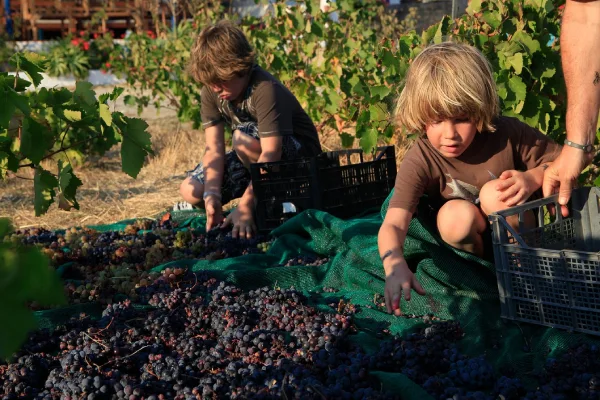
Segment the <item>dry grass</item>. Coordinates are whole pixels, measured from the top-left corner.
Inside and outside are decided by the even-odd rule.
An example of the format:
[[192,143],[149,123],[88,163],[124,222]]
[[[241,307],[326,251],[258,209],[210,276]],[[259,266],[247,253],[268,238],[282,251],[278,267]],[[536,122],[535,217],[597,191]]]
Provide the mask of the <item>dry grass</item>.
[[[106,224],[130,218],[153,217],[157,214],[170,208],[176,202],[181,200],[178,190],[180,182],[185,178],[185,171],[194,167],[200,160],[204,150],[204,137],[200,131],[192,129],[190,124],[180,124],[174,116],[157,119],[148,119],[155,155],[148,160],[137,179],[133,179],[121,172],[119,150],[115,149],[98,159],[90,159],[83,165],[76,168],[76,173],[84,183],[78,192],[79,210],[63,211],[53,204],[47,213],[40,217],[35,217],[33,209],[33,188],[31,171],[19,171],[21,179],[14,176],[5,181],[0,181],[0,217],[9,217],[17,228],[37,226],[53,229],[85,225]],[[334,132],[330,131],[322,134],[321,140],[325,152],[342,148],[339,136]],[[396,152],[400,161],[407,148],[406,141],[400,140],[396,146]],[[52,164],[48,164],[46,168],[52,168]]]

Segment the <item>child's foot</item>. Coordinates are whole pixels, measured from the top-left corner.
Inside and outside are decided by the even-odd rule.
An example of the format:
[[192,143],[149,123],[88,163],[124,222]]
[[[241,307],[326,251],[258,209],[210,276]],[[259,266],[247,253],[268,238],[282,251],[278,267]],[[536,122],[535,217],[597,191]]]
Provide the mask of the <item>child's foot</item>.
[[173,207],[173,211],[188,210],[192,210],[194,209],[194,205],[185,201],[180,201],[182,202],[177,202]]

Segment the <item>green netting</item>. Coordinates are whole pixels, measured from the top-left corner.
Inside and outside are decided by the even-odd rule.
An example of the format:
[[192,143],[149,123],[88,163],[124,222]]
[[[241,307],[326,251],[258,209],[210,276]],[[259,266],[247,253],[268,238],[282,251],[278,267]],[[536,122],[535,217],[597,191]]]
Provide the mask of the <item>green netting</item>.
[[[314,210],[306,211],[288,221],[272,233],[275,239],[268,253],[261,255],[251,255],[215,261],[176,261],[154,268],[158,270],[174,265],[191,267],[194,271],[210,270],[219,278],[228,280],[246,290],[264,286],[295,287],[306,292],[314,305],[325,310],[333,298],[343,297],[363,307],[356,317],[359,333],[352,338],[370,351],[378,347],[377,332],[386,327],[393,333],[403,334],[421,324],[422,320],[392,316],[376,308],[365,308],[373,305],[374,294],[382,294],[384,287],[383,271],[377,250],[377,234],[387,207],[388,199],[379,213],[348,220],[341,220],[327,213]],[[443,319],[452,319],[460,321],[467,335],[460,343],[463,353],[474,356],[484,354],[495,367],[510,366],[522,377],[541,368],[546,358],[577,343],[599,341],[595,337],[527,324],[508,322],[501,319],[494,264],[445,245],[423,221],[415,217],[411,222],[405,245],[405,256],[428,295],[423,297],[414,294],[410,302],[402,301],[401,307],[405,313],[418,315],[432,313]],[[386,388],[397,390],[406,398],[427,398],[424,392],[405,377],[382,372],[377,374]],[[308,252],[330,257],[330,262],[320,267],[283,267],[279,265],[292,256]],[[94,310],[95,304],[36,313],[42,325],[49,326],[76,312]],[[186,211],[172,214],[182,228],[203,229],[205,219],[199,212]],[[130,221],[124,221],[116,224],[90,227],[100,230],[123,229]],[[324,286],[339,289],[338,293],[318,293]]]

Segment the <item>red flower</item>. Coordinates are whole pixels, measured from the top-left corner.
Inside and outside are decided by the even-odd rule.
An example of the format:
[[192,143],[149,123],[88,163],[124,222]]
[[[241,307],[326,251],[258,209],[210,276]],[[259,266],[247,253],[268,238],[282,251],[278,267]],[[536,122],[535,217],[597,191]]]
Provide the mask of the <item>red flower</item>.
[[100,36],[99,35],[98,33],[94,33],[93,36],[94,39],[96,39]]
[[71,42],[72,45],[77,46],[79,45],[80,41],[79,39],[75,38],[76,39],[72,39]]
[[79,34],[82,38],[85,34],[85,31],[80,31]]
[[111,63],[107,62],[106,61],[105,66],[107,69],[111,68]]
[[88,51],[90,47],[90,46],[89,42],[85,41],[87,42],[83,42],[82,46],[85,51]]

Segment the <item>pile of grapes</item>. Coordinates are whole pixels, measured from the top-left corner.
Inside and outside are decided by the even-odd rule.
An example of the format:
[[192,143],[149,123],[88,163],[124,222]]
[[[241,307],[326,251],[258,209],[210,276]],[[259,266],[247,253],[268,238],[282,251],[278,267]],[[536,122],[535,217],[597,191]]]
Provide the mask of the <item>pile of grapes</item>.
[[[307,298],[293,288],[267,287],[246,291],[210,276],[208,272],[194,272],[182,267],[165,268],[160,272],[149,271],[156,265],[178,259],[219,259],[269,251],[270,243],[265,236],[249,240],[232,239],[230,232],[219,230],[203,233],[178,229],[168,217],[158,221],[137,221],[122,232],[99,232],[88,229],[72,229],[59,233],[38,229],[19,231],[8,239],[40,247],[53,261],[54,266],[64,270],[65,288],[70,303],[96,302],[104,305],[102,316],[97,318],[82,314],[53,329],[32,332],[26,344],[8,363],[0,362],[0,398],[71,399],[183,400],[200,399],[397,399],[403,394],[386,392],[373,371],[402,373],[418,384],[436,400],[600,399],[600,352],[596,346],[579,345],[557,359],[549,359],[545,369],[537,377],[538,387],[526,387],[516,375],[498,376],[484,357],[468,357],[460,353],[459,346],[463,333],[459,323],[440,320],[432,315],[412,316],[423,320],[422,328],[402,337],[389,335],[389,331],[377,332],[377,338],[384,338],[376,352],[367,353],[351,339],[356,330],[353,318],[362,310],[349,299],[332,302],[330,312],[322,312],[310,306]],[[328,258],[305,254],[290,258],[280,266],[318,268],[329,262]],[[334,293],[338,289],[323,287],[323,293]]]

